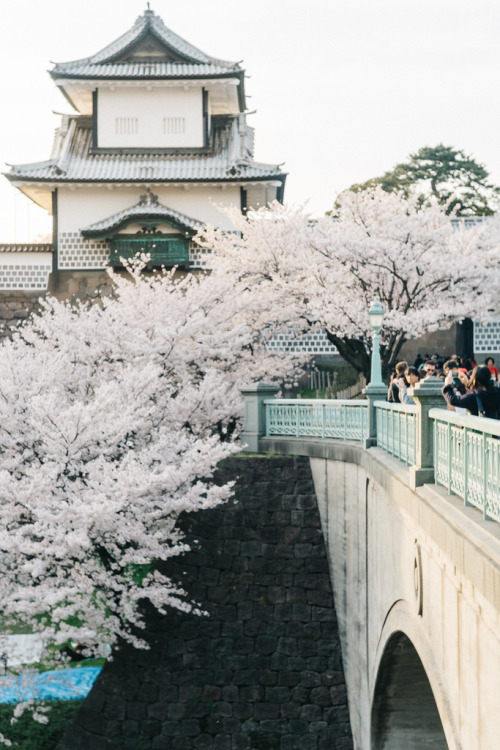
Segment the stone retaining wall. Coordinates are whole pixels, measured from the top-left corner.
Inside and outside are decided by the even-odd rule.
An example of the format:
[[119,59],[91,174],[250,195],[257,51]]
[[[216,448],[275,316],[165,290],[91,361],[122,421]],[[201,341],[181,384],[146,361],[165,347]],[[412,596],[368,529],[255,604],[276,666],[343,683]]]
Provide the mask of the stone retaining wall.
[[167,617],[150,616],[147,636],[152,650],[139,652],[125,646],[106,667],[56,750],[350,750],[352,745],[341,653],[326,553],[308,460],[303,458],[239,457],[226,461],[220,473],[223,480],[239,476],[235,501],[219,508],[184,517],[183,524],[193,551],[169,564],[169,571],[209,613],[205,618],[173,611]]
[[0,339],[11,334],[14,329],[31,315],[40,309],[40,300],[48,294],[62,300],[68,300],[74,302],[78,300],[95,302],[112,293],[113,287],[110,277],[105,271],[69,271],[52,273],[49,278],[49,284],[46,292],[36,291],[10,291],[0,290]]
[[16,327],[33,313],[39,309],[39,300],[42,295],[38,292],[16,291],[0,291],[0,338],[10,334],[10,331]]

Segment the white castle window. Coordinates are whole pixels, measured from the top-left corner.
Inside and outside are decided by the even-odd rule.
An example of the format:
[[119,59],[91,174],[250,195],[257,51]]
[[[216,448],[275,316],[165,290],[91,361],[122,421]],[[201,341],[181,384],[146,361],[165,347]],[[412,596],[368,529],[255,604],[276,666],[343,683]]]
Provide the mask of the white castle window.
[[179,117],[172,116],[168,117],[163,117],[163,134],[174,135],[185,134],[186,130],[186,117]]
[[115,117],[115,133],[119,135],[138,135],[138,118],[134,117]]

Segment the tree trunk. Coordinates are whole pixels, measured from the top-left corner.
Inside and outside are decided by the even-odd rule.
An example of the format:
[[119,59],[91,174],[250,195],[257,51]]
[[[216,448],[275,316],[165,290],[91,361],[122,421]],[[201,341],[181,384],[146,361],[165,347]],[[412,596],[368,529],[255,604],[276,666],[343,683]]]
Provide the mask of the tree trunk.
[[341,338],[335,334],[327,330],[327,336],[329,341],[336,346],[342,358],[352,365],[356,371],[363,374],[369,383],[370,378],[371,358],[371,352],[367,350],[363,341],[357,339]]
[[[347,362],[354,367],[356,371],[364,375],[369,384],[371,375],[371,349],[367,350],[366,344],[360,339],[342,338],[327,330],[327,336],[329,341],[336,346],[341,357]],[[382,377],[385,382],[388,382],[390,373],[398,360],[398,355],[406,339],[402,336],[398,335],[391,340],[388,346],[381,346],[380,350],[382,370]]]

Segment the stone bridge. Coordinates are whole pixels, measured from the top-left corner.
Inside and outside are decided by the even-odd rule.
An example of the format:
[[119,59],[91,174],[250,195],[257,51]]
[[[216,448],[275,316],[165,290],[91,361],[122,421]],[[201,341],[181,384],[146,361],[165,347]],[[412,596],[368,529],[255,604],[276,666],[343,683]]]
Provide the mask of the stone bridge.
[[460,415],[444,410],[439,381],[430,377],[414,388],[414,406],[390,405],[381,401],[382,389],[368,386],[365,401],[289,401],[273,398],[273,388],[259,384],[243,389],[246,405],[244,440],[248,451],[309,456],[326,541],[338,619],[354,744],[358,750],[409,750],[429,748],[456,750],[499,750],[500,739],[500,422]]

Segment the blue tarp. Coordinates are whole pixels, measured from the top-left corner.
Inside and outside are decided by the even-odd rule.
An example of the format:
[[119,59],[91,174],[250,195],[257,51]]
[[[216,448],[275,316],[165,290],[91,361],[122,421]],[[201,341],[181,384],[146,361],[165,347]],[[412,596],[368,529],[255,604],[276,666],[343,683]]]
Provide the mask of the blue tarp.
[[16,703],[29,699],[52,700],[65,700],[82,698],[86,697],[101,670],[101,667],[78,667],[78,668],[49,671],[42,673],[30,673],[17,676],[11,675],[0,677],[0,703]]

